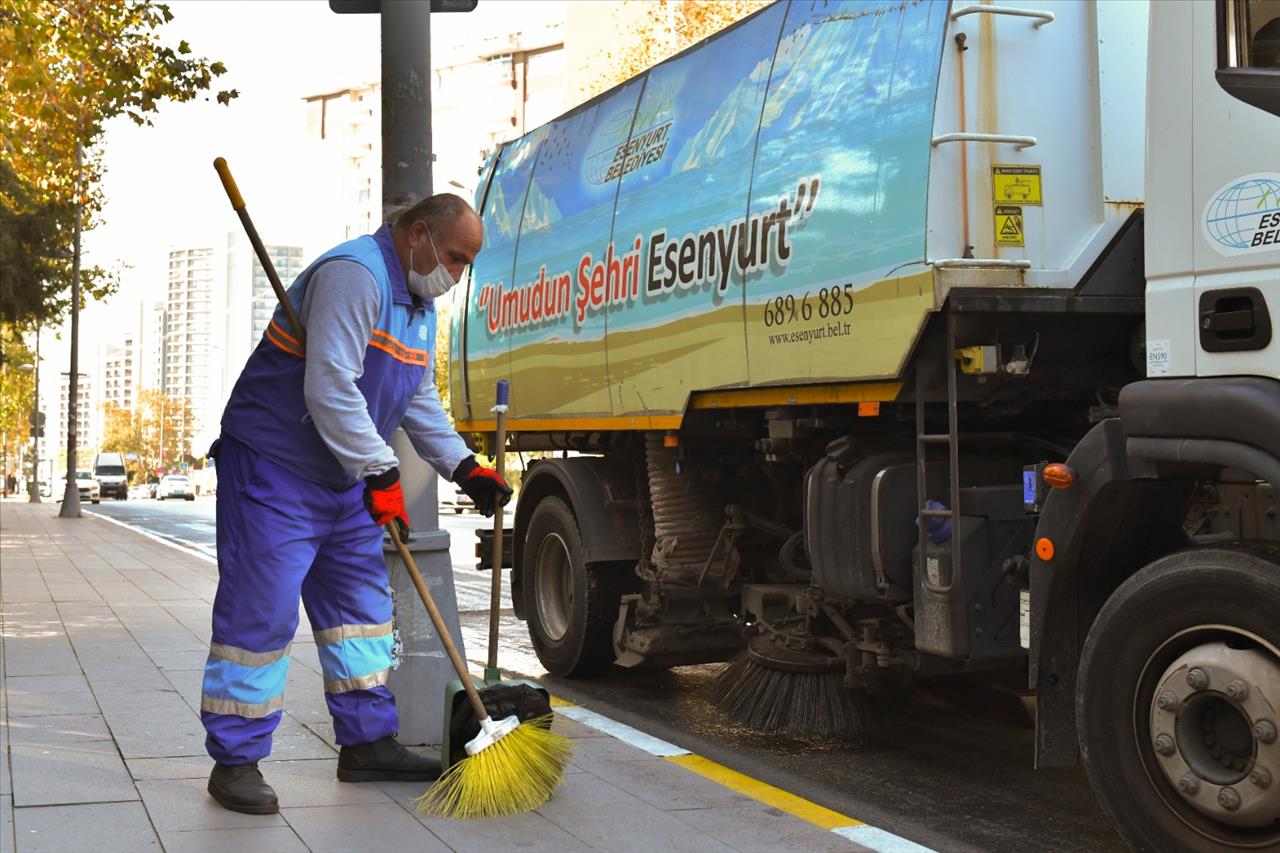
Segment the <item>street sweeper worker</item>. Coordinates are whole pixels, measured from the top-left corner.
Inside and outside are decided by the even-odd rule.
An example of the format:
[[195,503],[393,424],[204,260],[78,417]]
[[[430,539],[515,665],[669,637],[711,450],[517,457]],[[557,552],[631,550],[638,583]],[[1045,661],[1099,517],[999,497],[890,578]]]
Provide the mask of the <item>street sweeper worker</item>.
[[438,761],[409,752],[394,739],[399,726],[395,699],[386,684],[392,661],[392,606],[383,554],[383,525],[394,522],[407,537],[409,522],[399,480],[398,460],[389,442],[396,427],[403,427],[418,454],[443,477],[457,483],[487,516],[512,493],[495,471],[479,465],[444,413],[432,375],[437,300],[452,288],[482,248],[481,220],[459,196],[441,193],[414,205],[375,233],[342,243],[313,262],[286,291],[304,330],[294,330],[279,307],[241,373],[223,414],[221,436],[210,451],[218,470],[217,531],[219,581],[213,609],[212,641],[204,676],[201,713],[208,752],[215,762],[207,790],[225,808],[248,813],[278,812],[277,796],[258,771],[282,714],[286,677],[301,597],[312,631],[339,752],[337,776],[341,781],[432,780],[440,773]]

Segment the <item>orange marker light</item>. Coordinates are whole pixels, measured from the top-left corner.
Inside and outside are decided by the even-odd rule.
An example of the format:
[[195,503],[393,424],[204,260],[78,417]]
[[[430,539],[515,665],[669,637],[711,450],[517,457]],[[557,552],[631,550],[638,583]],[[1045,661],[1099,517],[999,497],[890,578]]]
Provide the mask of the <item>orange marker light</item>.
[[663,444],[664,448],[674,448],[679,447],[679,436],[674,434],[666,434],[663,438]]
[[1052,463],[1045,466],[1042,475],[1044,482],[1052,488],[1063,489],[1072,485],[1075,478],[1075,472],[1068,466],[1062,463]]
[[1038,557],[1043,561],[1047,562],[1053,559],[1055,551],[1052,541],[1046,537],[1040,537],[1035,544],[1035,550]]

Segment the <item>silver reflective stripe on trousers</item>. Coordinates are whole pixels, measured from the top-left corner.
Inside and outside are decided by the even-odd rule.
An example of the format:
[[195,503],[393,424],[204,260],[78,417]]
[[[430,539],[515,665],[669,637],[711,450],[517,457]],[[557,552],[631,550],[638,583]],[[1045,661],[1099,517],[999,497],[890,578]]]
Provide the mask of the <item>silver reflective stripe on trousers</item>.
[[369,674],[345,679],[324,679],[324,692],[334,694],[369,689],[386,684],[390,670],[386,669]]
[[291,649],[292,643],[281,649],[265,652],[252,652],[245,649],[229,645],[217,643],[210,643],[210,656],[248,667],[259,667],[273,663],[287,656]]
[[261,718],[282,710],[284,706],[284,699],[283,694],[262,703],[247,703],[207,696],[202,696],[201,705],[201,710],[205,712],[228,715],[233,715],[248,718]]
[[392,633],[393,622],[389,621],[385,623],[374,625],[342,625],[313,632],[316,644],[334,644],[348,638],[366,638],[386,636]]

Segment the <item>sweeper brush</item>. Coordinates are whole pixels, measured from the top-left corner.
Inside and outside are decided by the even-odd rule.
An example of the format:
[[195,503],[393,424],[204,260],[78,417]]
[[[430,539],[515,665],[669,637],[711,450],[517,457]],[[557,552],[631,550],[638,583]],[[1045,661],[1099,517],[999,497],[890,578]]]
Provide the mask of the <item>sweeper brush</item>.
[[[547,716],[510,726],[514,717],[490,725],[495,729],[509,726],[509,730],[493,741],[489,727],[475,740],[467,744],[468,757],[450,767],[423,796],[415,800],[418,814],[459,819],[489,818],[521,813],[534,809],[546,802],[560,782],[569,760],[572,746],[568,738],[550,729],[551,717]],[[488,741],[473,752],[471,747],[482,739]]]
[[872,732],[878,726],[878,716],[866,691],[853,691],[845,686],[843,661],[828,654],[779,648],[763,636],[752,638],[747,649],[724,667],[713,682],[710,694],[713,703],[734,722],[757,731],[778,732],[800,737],[855,736]]

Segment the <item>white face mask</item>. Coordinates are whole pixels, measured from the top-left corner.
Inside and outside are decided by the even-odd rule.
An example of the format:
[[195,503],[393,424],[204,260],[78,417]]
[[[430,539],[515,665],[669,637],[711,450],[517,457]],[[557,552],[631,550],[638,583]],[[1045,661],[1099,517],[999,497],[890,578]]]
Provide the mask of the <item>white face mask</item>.
[[[425,275],[417,272],[413,267],[413,250],[410,246],[409,269],[407,273],[407,285],[410,292],[424,299],[435,299],[444,295],[457,283],[450,274],[443,264],[439,263],[431,272]],[[438,252],[428,229],[428,236],[438,260]]]

